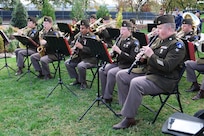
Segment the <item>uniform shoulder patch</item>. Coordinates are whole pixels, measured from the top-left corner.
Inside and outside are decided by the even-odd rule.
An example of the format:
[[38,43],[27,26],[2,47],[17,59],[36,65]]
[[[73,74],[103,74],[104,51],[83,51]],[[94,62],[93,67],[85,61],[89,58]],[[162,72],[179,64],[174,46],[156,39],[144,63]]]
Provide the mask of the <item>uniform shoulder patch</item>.
[[180,49],[183,47],[183,43],[179,41],[180,42],[176,42],[176,46],[179,50]]
[[139,45],[139,41],[137,40],[135,40],[134,43],[134,45],[138,46]]

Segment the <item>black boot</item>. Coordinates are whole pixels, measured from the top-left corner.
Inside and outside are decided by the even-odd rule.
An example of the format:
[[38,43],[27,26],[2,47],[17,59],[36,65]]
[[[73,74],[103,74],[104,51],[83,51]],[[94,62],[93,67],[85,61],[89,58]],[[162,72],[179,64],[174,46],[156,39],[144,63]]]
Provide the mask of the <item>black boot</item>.
[[18,69],[16,73],[14,74],[17,75],[21,75],[23,72],[21,67],[18,67]]
[[44,77],[41,70],[40,72],[39,70],[39,73],[37,77],[37,78],[42,79]]

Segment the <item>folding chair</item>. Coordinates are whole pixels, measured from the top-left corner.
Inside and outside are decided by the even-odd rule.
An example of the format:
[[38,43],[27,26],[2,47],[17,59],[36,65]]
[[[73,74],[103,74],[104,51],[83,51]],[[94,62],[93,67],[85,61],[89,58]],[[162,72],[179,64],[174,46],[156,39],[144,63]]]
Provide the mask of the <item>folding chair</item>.
[[[57,73],[57,71],[59,67],[56,63],[55,65],[55,62],[57,63],[57,61],[55,61],[51,62],[51,63],[53,67],[54,71],[55,72],[52,72],[54,79]],[[65,56],[61,56],[63,57],[60,59],[65,61]]]
[[[154,113],[155,113],[154,120],[153,118],[152,124],[155,123],[155,122],[159,115],[161,111],[164,106],[165,105],[166,105],[174,109],[175,110],[183,113],[183,109],[181,104],[180,97],[179,87],[178,86],[183,74],[185,70],[185,65],[183,64],[182,68],[180,68],[179,74],[179,78],[175,87],[172,93],[167,92],[154,95],[151,96],[154,97],[158,96],[161,103],[161,104],[158,110],[156,111],[149,107],[143,104],[142,105],[147,109]],[[175,95],[176,97],[176,99],[178,103],[178,107],[176,107],[168,103],[167,102],[171,95]],[[166,98],[163,98],[164,97]]]

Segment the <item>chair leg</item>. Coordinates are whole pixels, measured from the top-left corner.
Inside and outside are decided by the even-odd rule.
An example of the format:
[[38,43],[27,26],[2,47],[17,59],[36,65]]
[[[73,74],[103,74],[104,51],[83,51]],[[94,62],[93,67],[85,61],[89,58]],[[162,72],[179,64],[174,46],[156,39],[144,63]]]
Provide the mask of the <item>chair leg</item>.
[[91,83],[89,88],[91,88],[96,77],[98,71],[97,69],[95,73],[92,68],[90,69],[93,77],[92,78]]
[[161,105],[155,116],[153,122],[152,120],[152,124],[154,124],[160,113],[160,112],[164,106],[170,96],[171,95],[167,95],[167,96],[164,101],[162,99],[160,94],[159,96],[161,104]]

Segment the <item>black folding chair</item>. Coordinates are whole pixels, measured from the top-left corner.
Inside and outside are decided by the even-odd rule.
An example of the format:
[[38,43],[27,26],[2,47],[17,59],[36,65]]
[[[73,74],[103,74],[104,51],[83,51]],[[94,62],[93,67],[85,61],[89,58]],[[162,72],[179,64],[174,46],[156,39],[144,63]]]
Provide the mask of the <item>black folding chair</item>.
[[[179,74],[179,78],[175,87],[173,91],[174,92],[169,93],[169,92],[162,93],[154,95],[152,95],[153,98],[157,96],[158,96],[161,103],[161,104],[158,110],[156,110],[156,111],[149,107],[143,104],[142,105],[149,110],[154,113],[155,113],[154,120],[153,118],[152,124],[155,123],[155,122],[164,106],[165,105],[166,105],[176,110],[176,111],[183,112],[183,110],[180,99],[179,84],[180,81],[185,70],[185,66],[184,63],[180,69]],[[167,103],[168,99],[173,95],[177,96],[176,97],[176,101],[178,102],[178,107],[175,107],[174,105]]]

